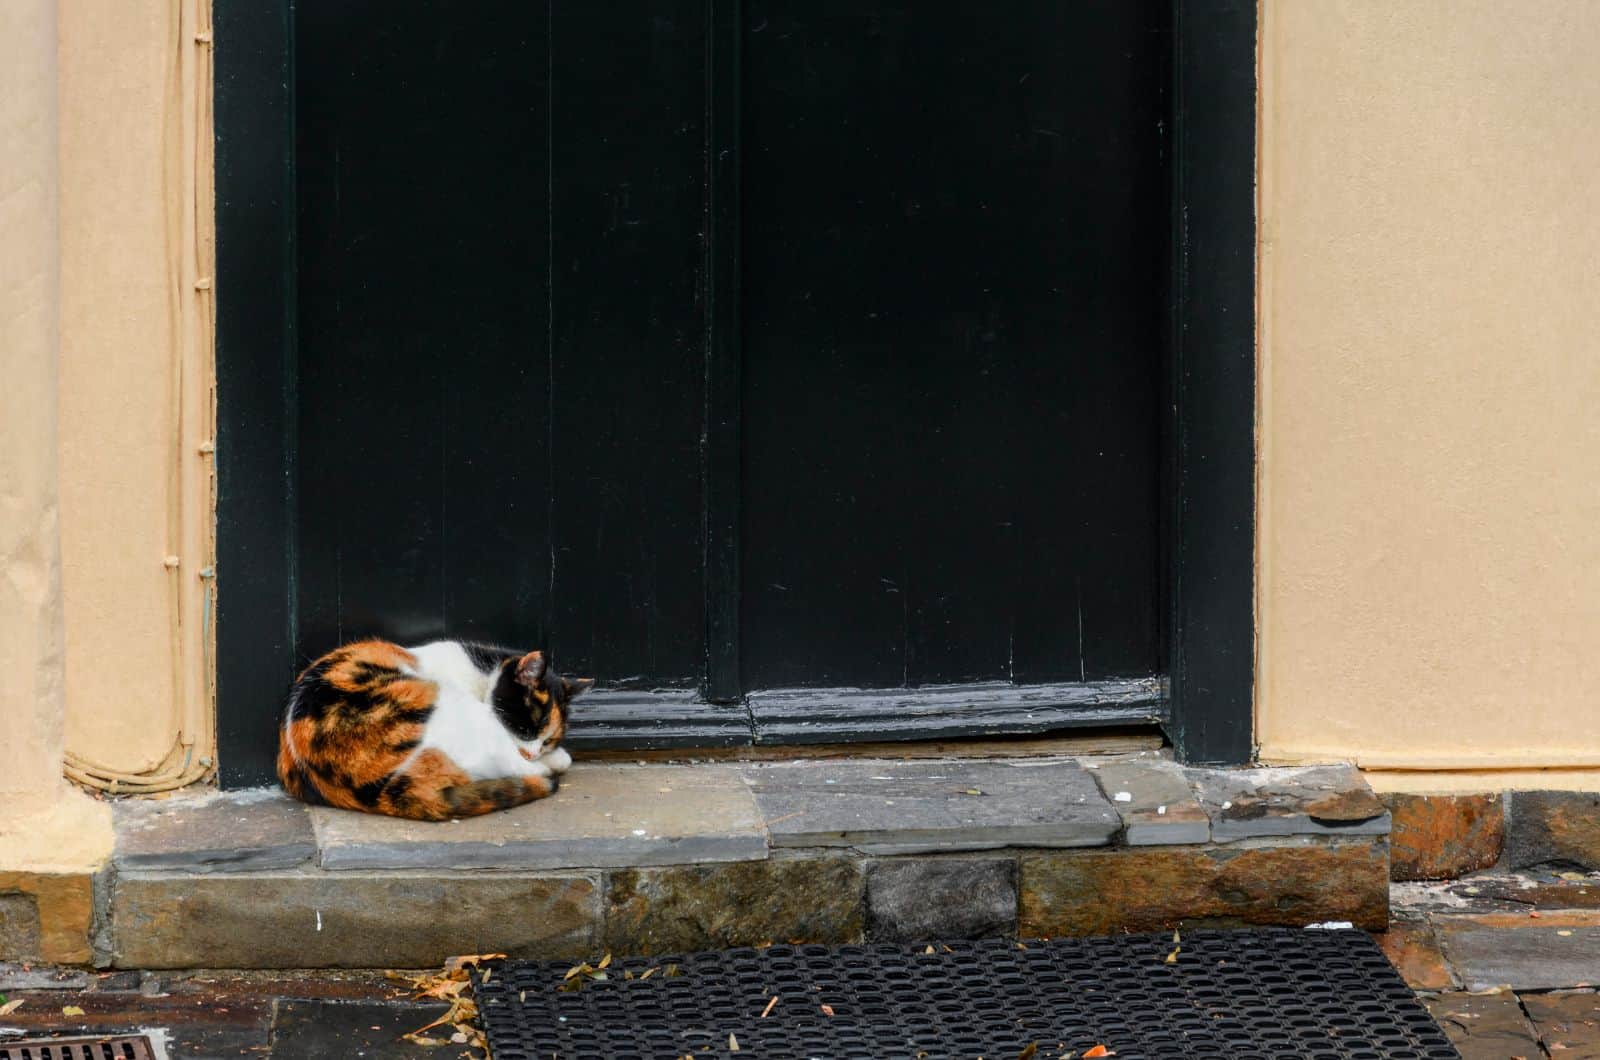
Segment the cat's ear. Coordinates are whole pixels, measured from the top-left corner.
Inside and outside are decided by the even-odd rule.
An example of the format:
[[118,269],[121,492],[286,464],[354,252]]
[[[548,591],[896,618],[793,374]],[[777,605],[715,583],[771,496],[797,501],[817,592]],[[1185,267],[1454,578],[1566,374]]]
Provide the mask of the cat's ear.
[[537,689],[543,686],[547,665],[544,655],[541,651],[531,651],[517,662],[516,677],[518,683],[533,689]]
[[594,678],[586,678],[574,679],[562,677],[566,696],[569,701],[574,698],[591,689],[595,683]]

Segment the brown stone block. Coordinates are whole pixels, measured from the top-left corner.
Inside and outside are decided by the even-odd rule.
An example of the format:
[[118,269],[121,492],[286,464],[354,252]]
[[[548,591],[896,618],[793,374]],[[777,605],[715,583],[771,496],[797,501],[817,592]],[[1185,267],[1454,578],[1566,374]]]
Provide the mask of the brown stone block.
[[0,872],[0,960],[37,961],[61,964],[85,964],[91,960],[90,930],[93,917],[93,876],[87,873],[68,873]]
[[848,858],[829,857],[616,871],[610,875],[603,934],[607,948],[618,953],[647,955],[794,941],[841,943],[860,941],[864,922],[864,887],[861,863]]
[[1600,793],[1548,791],[1514,792],[1511,798],[1512,813],[1506,848],[1507,868],[1518,869],[1538,865],[1574,866],[1590,871],[1600,870]]
[[591,952],[599,923],[599,880],[586,875],[527,876],[497,873],[376,875],[293,871],[256,874],[125,873],[117,878],[112,903],[115,965],[125,968],[397,968],[430,967],[457,953],[505,952],[514,957],[565,958]]
[[1391,848],[1391,877],[1396,881],[1451,879],[1494,865],[1499,858],[1505,837],[1505,819],[1500,795],[1429,796],[1393,793],[1382,796],[1392,815]]
[[1184,925],[1300,925],[1329,921],[1349,921],[1368,930],[1381,930],[1388,924],[1388,862],[1381,841],[1282,846],[1094,851],[1026,855],[1022,858],[1020,932],[1023,936],[1079,936],[1168,929]]

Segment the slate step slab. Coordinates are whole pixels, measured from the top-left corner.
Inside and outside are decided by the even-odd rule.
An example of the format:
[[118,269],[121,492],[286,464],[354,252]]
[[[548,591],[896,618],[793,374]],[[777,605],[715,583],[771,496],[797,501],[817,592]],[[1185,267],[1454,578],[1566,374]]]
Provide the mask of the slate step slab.
[[1124,842],[1130,846],[1205,844],[1210,838],[1210,821],[1194,792],[1183,768],[1162,757],[1151,755],[1112,759],[1102,763],[1089,763],[1086,767],[1099,782],[1102,790],[1120,816]]
[[292,868],[311,861],[316,853],[316,840],[307,807],[275,789],[264,788],[157,800],[121,800],[114,805],[115,846],[114,863],[119,870],[177,870],[201,873],[234,873]]
[[1388,835],[1391,824],[1390,814],[1352,765],[1293,768],[1191,771],[1189,775],[1201,803],[1211,821],[1211,837],[1214,843],[1259,838],[1307,835],[1347,836]]
[[313,810],[324,869],[336,870],[605,868],[757,860],[767,856],[766,832],[755,802],[736,771],[720,766],[670,766],[596,765],[579,763],[567,774],[555,796],[502,812],[451,822],[412,821],[326,808]]
[[776,847],[852,847],[867,854],[882,855],[1023,847],[1073,847],[1107,845],[1120,826],[1120,820],[1089,774],[1074,760],[1035,760],[1023,762],[838,760],[748,766],[743,770]]

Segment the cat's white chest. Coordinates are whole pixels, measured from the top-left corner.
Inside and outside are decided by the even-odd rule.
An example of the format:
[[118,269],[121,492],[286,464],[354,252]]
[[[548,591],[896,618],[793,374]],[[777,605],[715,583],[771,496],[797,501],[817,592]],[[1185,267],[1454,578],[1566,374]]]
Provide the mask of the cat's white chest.
[[501,723],[492,707],[448,685],[441,685],[437,702],[425,726],[420,749],[439,749],[474,780],[492,779],[531,773],[530,760],[523,755],[521,745]]

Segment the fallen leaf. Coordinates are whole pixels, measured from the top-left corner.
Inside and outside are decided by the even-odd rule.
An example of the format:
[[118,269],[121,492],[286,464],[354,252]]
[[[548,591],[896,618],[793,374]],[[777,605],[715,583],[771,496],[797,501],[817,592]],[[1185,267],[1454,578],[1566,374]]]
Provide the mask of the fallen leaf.
[[761,1014],[761,1018],[766,1019],[779,1001],[779,995],[773,995],[768,1002]]
[[458,956],[449,958],[445,961],[444,968],[447,973],[473,967],[483,962],[506,958],[506,953],[489,953],[483,954]]
[[1536,910],[1534,911],[1530,911],[1529,916],[1531,918],[1541,918],[1541,913]]
[[1038,1046],[1036,1042],[1031,1042],[1021,1050],[1017,1060],[1030,1060],[1037,1054]]
[[981,789],[975,788],[968,788],[961,791],[958,793],[973,796],[981,796],[985,794]]
[[1107,1057],[1115,1055],[1112,1051],[1108,1050],[1105,1045],[1097,1045],[1082,1054],[1085,1060],[1090,1060],[1090,1058]]
[[83,1016],[85,1013],[81,1007],[73,1005],[63,1006],[61,1011],[63,1016]]
[[610,966],[612,962],[612,954],[606,953],[597,966],[600,969],[604,969]]
[[1563,937],[1569,937],[1574,933],[1570,930],[1564,930],[1558,930],[1557,935]]
[[820,1011],[826,1016],[832,1018],[835,1014],[835,1010],[829,1004],[820,1004]]
[[639,977],[640,981],[647,980],[659,970],[655,968],[650,968],[643,972]]
[[672,978],[681,976],[682,974],[677,964],[667,964],[663,972],[664,978]]
[[1175,947],[1166,957],[1164,963],[1167,964],[1176,964],[1182,947]]
[[1590,878],[1583,872],[1565,871],[1556,874],[1559,879],[1570,881],[1584,881]]
[[728,1040],[729,1052],[735,1052],[740,1051],[740,1047],[736,1037],[734,1034],[730,1033]]
[[25,999],[20,998],[11,1000],[0,1006],[0,1016],[8,1015],[15,1011],[23,1005]]
[[932,945],[928,945],[924,951],[923,951],[925,955],[930,955],[935,953],[935,949]]

